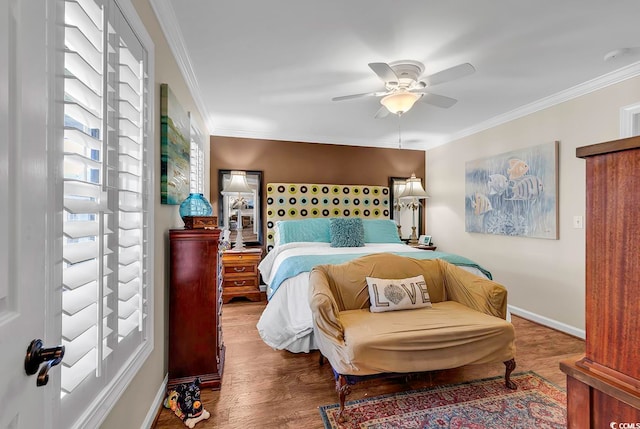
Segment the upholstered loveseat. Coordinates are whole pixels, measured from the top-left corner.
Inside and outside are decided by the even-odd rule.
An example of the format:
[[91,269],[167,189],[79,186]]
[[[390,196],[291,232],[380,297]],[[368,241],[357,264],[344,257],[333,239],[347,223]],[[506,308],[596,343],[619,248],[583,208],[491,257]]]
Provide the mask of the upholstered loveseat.
[[[402,374],[453,368],[471,364],[502,362],[506,365],[505,380],[507,388],[516,389],[509,377],[515,366],[515,335],[513,326],[506,319],[507,292],[503,286],[493,281],[479,277],[461,268],[441,260],[420,260],[389,254],[375,254],[362,257],[343,264],[316,266],[310,274],[310,302],[314,325],[314,334],[321,353],[330,363],[334,371],[340,404],[340,419],[343,419],[344,401],[356,377],[375,374],[396,373]],[[420,275],[424,277],[432,307],[382,312],[371,312],[367,277],[383,279],[402,279]]]

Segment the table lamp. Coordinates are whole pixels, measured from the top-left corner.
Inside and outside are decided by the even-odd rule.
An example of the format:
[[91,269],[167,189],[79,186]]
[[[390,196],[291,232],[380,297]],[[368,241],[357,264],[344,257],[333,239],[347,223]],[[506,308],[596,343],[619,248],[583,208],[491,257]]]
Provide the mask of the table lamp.
[[412,210],[413,222],[411,235],[408,243],[414,245],[418,243],[418,238],[416,232],[416,225],[415,212],[421,203],[417,200],[429,198],[421,183],[421,179],[412,174],[411,177],[406,180],[405,188],[399,196],[400,199],[410,199],[411,201],[406,206]]
[[[253,193],[253,190],[249,186],[246,179],[246,172],[242,171],[230,171],[231,176],[229,181],[222,191],[223,194],[237,194],[239,200],[242,193]],[[236,239],[233,248],[235,250],[242,250],[245,248],[242,235],[242,205],[238,203],[238,211],[236,225],[237,223],[236,232],[237,230]]]

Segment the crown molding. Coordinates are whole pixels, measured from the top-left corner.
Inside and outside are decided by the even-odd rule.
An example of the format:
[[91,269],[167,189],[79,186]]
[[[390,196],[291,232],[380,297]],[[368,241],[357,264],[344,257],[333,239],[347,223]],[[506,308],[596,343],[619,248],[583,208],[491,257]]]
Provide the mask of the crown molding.
[[202,92],[199,87],[198,81],[194,72],[187,48],[177,21],[174,9],[171,4],[170,0],[150,0],[150,3],[179,68],[194,100],[206,127],[207,134],[212,134],[213,125],[208,118],[210,117],[208,108],[201,96]]
[[511,121],[534,113],[554,106],[604,88],[606,87],[640,75],[640,61],[632,64],[557,93],[518,108],[452,134],[442,144],[451,142],[506,123]]
[[[385,139],[375,140],[368,140],[363,143],[363,139],[343,138],[325,136],[309,135],[286,135],[281,133],[261,131],[248,130],[228,129],[216,127],[215,132],[212,136],[242,138],[298,142],[325,144],[356,146],[398,149],[398,144]],[[426,150],[430,147],[421,142],[419,145],[411,144],[411,147],[407,147],[403,144],[402,149],[413,150]]]

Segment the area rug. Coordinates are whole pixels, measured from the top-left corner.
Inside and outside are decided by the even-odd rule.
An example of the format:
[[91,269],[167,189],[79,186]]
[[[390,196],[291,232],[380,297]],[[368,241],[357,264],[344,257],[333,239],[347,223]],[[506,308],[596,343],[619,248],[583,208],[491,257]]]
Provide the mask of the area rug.
[[[518,386],[518,390],[509,390],[504,385],[504,377],[495,377],[469,382],[434,387],[352,401],[345,403],[345,414],[348,420],[344,423],[337,423],[339,404],[334,404],[320,407],[320,412],[326,429],[365,429],[410,428],[433,429],[437,428],[474,429],[557,429],[566,427],[566,393],[534,372],[525,372],[511,376]],[[357,383],[352,389],[358,389]]]

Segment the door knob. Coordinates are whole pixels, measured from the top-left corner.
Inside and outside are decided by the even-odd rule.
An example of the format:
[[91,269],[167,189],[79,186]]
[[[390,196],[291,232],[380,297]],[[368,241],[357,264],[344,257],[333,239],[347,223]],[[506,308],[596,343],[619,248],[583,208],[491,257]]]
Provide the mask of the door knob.
[[47,384],[49,379],[48,372],[53,366],[57,365],[61,362],[65,352],[65,347],[61,345],[53,348],[43,348],[43,342],[39,339],[34,339],[30,344],[27,350],[24,367],[27,375],[32,375],[36,373],[42,363],[46,364],[41,368],[36,381],[37,386],[42,386]]

